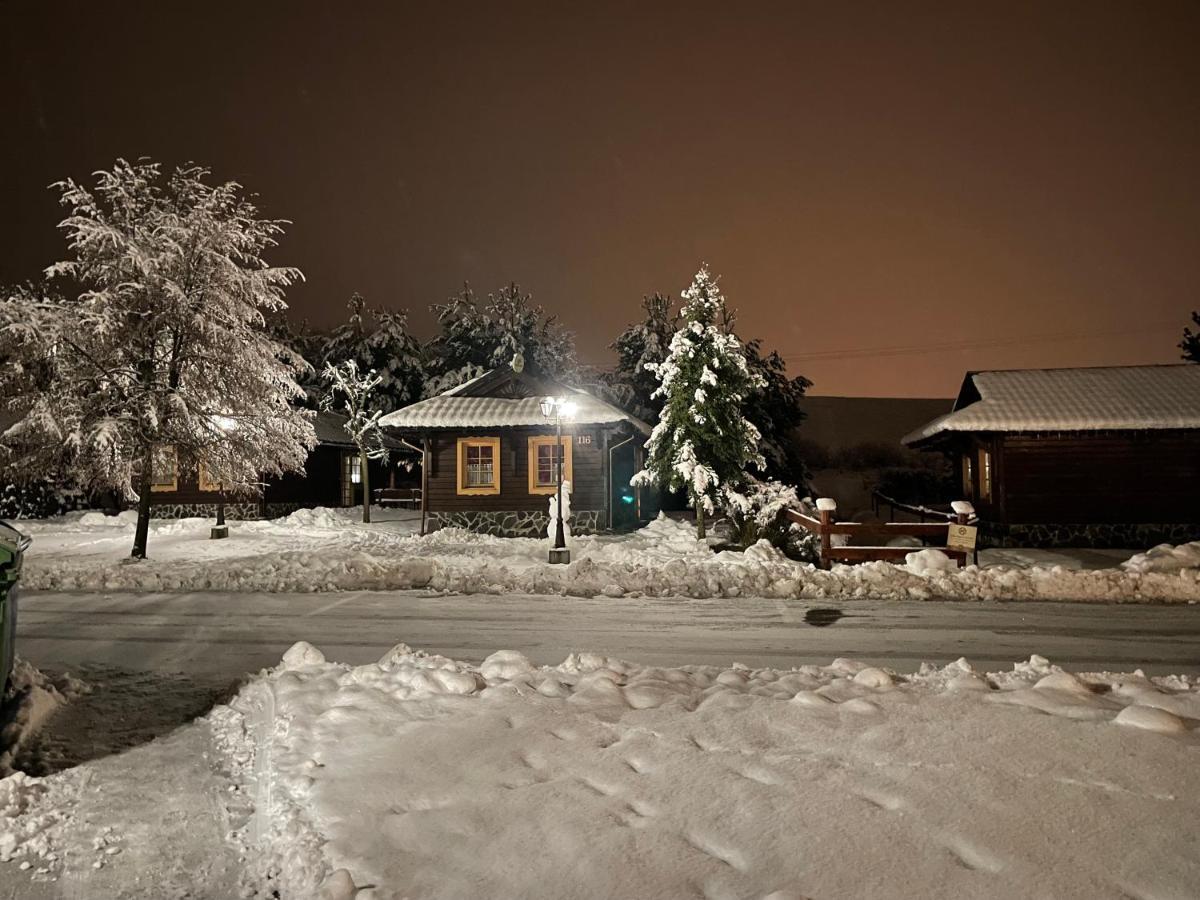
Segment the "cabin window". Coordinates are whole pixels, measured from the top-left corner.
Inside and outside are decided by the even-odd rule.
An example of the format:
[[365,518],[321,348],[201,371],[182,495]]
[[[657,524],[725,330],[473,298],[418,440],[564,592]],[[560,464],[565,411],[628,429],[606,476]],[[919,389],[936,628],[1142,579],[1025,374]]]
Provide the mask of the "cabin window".
[[154,448],[152,453],[151,476],[151,492],[165,492],[177,490],[177,455],[176,448],[172,445],[159,445]]
[[198,485],[200,491],[209,492],[216,492],[222,490],[221,482],[213,476],[204,462],[200,462],[198,469]]
[[357,452],[345,452],[342,457],[341,498],[341,505],[345,507],[355,505],[355,485],[360,484],[362,479],[361,464],[361,458]]
[[993,477],[992,462],[990,451],[982,448],[978,452],[979,458],[980,488],[980,499],[984,501],[990,501],[992,498],[992,481]]
[[457,494],[462,495],[487,495],[500,493],[500,438],[482,437],[484,438],[460,438],[457,443]]
[[559,443],[554,436],[529,437],[528,446],[528,489],[530,494],[555,494],[558,483],[558,463],[562,463],[562,477],[564,481],[572,481],[572,443],[569,436],[562,437]]
[[962,491],[965,499],[973,499],[975,495],[974,488],[974,475],[973,458],[969,453],[962,456]]

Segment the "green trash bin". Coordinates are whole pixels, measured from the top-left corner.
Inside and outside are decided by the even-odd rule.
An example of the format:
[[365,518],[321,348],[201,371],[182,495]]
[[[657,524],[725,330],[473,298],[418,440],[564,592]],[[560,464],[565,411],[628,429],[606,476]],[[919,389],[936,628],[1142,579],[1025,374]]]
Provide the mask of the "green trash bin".
[[28,548],[31,539],[4,521],[0,521],[0,677],[0,684],[7,690],[15,656],[15,636],[17,617],[17,588],[24,551]]

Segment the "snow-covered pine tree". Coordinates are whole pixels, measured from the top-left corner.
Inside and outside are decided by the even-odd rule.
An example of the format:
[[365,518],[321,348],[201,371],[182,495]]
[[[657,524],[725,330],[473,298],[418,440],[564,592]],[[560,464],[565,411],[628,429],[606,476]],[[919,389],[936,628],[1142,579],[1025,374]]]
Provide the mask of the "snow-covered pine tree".
[[19,420],[2,435],[12,466],[29,473],[70,472],[81,488],[114,489],[139,502],[132,556],[145,558],[154,460],[168,447],[185,466],[203,462],[210,477],[236,491],[257,488],[263,476],[301,470],[315,439],[310,414],[292,406],[301,393],[285,350],[266,331],[265,315],[285,307],[284,289],[301,276],[297,269],[268,266],[262,257],[282,232],[282,222],[262,219],[236,183],[208,184],[209,170],[189,165],[164,176],[158,163],[117,161],[111,171],[99,171],[94,189],[69,180],[56,185],[70,214],[59,226],[67,233],[70,256],[46,271],[63,286],[64,298],[43,292],[9,296],[0,319],[0,352],[23,360],[23,375],[6,366],[0,386]]
[[1193,332],[1190,328],[1185,327],[1182,341],[1178,346],[1183,352],[1182,356],[1184,360],[1200,364],[1200,312],[1192,312],[1192,321],[1197,327],[1197,331]]
[[[408,314],[406,310],[369,309],[363,297],[356,292],[347,305],[350,312],[348,321],[334,329],[326,340],[322,356],[322,365],[339,364],[352,359],[356,362],[360,371],[374,370],[380,378],[372,403],[383,415],[422,399],[425,379],[424,352],[420,342],[408,331]],[[366,321],[368,311],[373,321],[373,326]]]
[[508,365],[515,354],[520,353],[532,371],[569,384],[578,383],[579,366],[576,360],[573,335],[565,330],[514,283],[492,294],[480,306],[469,286],[445,303],[432,305],[441,331],[430,343],[428,355],[430,365],[424,396],[434,396],[491,369]]
[[667,358],[669,343],[678,327],[679,314],[671,298],[656,292],[651,296],[644,296],[642,301],[643,321],[628,325],[610,347],[617,353],[617,361],[614,371],[605,381],[606,387],[621,406],[640,418],[649,421],[656,420],[663,404],[661,397],[654,397],[659,382],[647,364],[659,364]]
[[348,418],[343,427],[359,451],[361,480],[363,491],[363,523],[370,523],[370,498],[369,459],[387,460],[388,455],[379,424],[383,411],[372,408],[374,393],[383,380],[375,371],[360,372],[357,362],[351,358],[339,364],[327,363],[322,374],[329,388],[321,400],[322,409],[343,413]]
[[723,492],[741,487],[749,464],[762,468],[764,461],[758,449],[759,430],[745,418],[743,408],[750,393],[763,387],[763,378],[749,369],[740,340],[727,329],[729,317],[724,298],[706,265],[702,265],[689,288],[682,293],[681,326],[671,339],[665,362],[646,364],[660,382],[654,394],[665,402],[660,417],[646,445],[647,456],[644,468],[633,477],[636,484],[654,484],[665,490],[686,489],[689,502],[696,509],[697,537],[705,537],[705,515],[713,513]]

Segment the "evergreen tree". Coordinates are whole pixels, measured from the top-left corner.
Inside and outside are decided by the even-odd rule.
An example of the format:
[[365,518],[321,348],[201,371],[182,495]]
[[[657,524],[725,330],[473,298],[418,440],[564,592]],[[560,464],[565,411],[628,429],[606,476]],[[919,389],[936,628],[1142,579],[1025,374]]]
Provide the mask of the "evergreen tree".
[[744,410],[746,418],[757,427],[761,435],[761,447],[766,461],[765,474],[782,482],[804,488],[808,479],[808,472],[795,440],[794,432],[806,416],[800,405],[805,392],[813,383],[803,376],[788,377],[784,360],[775,350],[763,356],[761,339],[753,339],[745,345],[746,360],[750,371],[761,379],[763,386],[749,394]]
[[560,327],[554,317],[547,315],[542,306],[532,305],[530,296],[513,283],[488,296],[480,305],[469,286],[445,303],[433,305],[441,332],[428,345],[429,370],[424,396],[433,396],[494,368],[508,365],[519,352],[532,371],[569,384],[578,383],[580,371],[575,356],[573,335]]
[[614,372],[605,381],[607,392],[618,404],[631,413],[647,421],[656,421],[663,406],[662,398],[654,396],[659,383],[650,366],[662,363],[667,357],[669,344],[678,327],[679,314],[671,297],[656,293],[651,296],[644,296],[642,302],[644,317],[643,321],[629,325],[610,346],[618,355]]
[[644,469],[633,477],[636,484],[654,484],[667,491],[683,488],[696,512],[698,537],[705,537],[705,515],[713,513],[724,492],[738,490],[747,478],[747,465],[764,466],[758,447],[760,432],[744,415],[743,408],[751,394],[765,386],[762,376],[749,368],[741,341],[728,329],[729,317],[724,298],[706,266],[701,267],[689,288],[682,293],[681,325],[670,341],[666,361],[647,364],[659,383],[652,397],[661,397],[664,403],[660,418],[646,444],[647,456]]
[[[1182,341],[1178,346],[1183,351],[1182,358],[1190,362],[1200,363],[1200,330],[1193,332],[1190,328],[1185,327]],[[1192,312],[1193,323],[1200,329],[1200,312]]]
[[322,374],[329,388],[320,401],[322,409],[344,413],[347,419],[343,427],[359,451],[361,484],[363,489],[363,523],[370,523],[370,494],[369,459],[387,460],[388,454],[379,425],[382,409],[372,409],[375,390],[382,384],[382,378],[373,369],[361,374],[355,359],[349,359],[339,364],[327,363]]
[[[775,351],[763,354],[761,338],[745,343],[745,357],[751,372],[760,376],[764,385],[747,396],[744,415],[759,431],[762,437],[762,449],[767,462],[766,475],[803,488],[807,481],[807,470],[795,444],[792,432],[805,418],[800,403],[811,382],[803,376],[788,377],[784,360]],[[663,406],[663,397],[654,395],[659,383],[649,364],[659,364],[666,359],[671,339],[678,327],[679,315],[669,297],[656,293],[643,299],[644,320],[628,326],[610,347],[617,352],[617,362],[613,372],[604,379],[602,387],[612,402],[647,421],[657,421]],[[721,313],[721,327],[733,332],[733,316],[727,310]]]
[[317,409],[323,388],[320,369],[326,336],[313,328],[306,318],[294,323],[285,311],[281,310],[267,317],[267,332],[282,348],[281,358],[294,368],[296,381],[305,394],[300,400],[306,408]]
[[60,226],[68,235],[69,258],[51,267],[46,275],[60,280],[65,296],[17,294],[3,304],[0,353],[26,361],[0,373],[0,392],[21,419],[4,433],[14,468],[31,472],[68,471],[83,488],[114,489],[138,501],[138,519],[132,556],[145,558],[154,464],[170,452],[181,461],[203,461],[214,479],[237,491],[255,489],[264,475],[302,470],[315,438],[310,418],[292,404],[302,394],[286,352],[267,332],[266,316],[285,308],[284,289],[301,275],[296,269],[269,266],[261,257],[282,232],[281,222],[261,219],[237,183],[208,184],[208,170],[191,165],[164,176],[156,163],[118,161],[111,171],[101,171],[91,191],[71,180],[56,185],[70,213]]
[[[334,329],[325,341],[321,356],[322,365],[340,364],[350,360],[355,361],[360,371],[375,370],[380,380],[375,392],[374,405],[384,414],[422,399],[425,377],[424,351],[420,343],[408,330],[407,312],[368,308],[363,297],[356,292],[347,305],[350,312],[348,320]],[[374,323],[370,325],[365,318],[368,312]]]

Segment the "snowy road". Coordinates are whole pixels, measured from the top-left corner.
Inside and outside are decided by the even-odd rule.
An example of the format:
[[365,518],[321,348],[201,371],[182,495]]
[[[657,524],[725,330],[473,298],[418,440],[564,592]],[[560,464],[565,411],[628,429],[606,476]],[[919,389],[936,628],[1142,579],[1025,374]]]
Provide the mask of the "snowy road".
[[22,595],[17,652],[41,668],[111,667],[134,672],[181,673],[219,683],[277,663],[284,650],[301,638],[321,647],[333,659],[355,664],[370,662],[398,642],[466,661],[479,661],[498,648],[518,650],[538,664],[557,664],[572,650],[586,649],[653,665],[741,663],[782,668],[848,656],[907,672],[923,661],[946,663],[964,655],[980,668],[1004,668],[1035,653],[1079,670],[1128,670],[1141,666],[1151,673],[1200,673],[1200,606],[898,602],[787,601],[755,598],[692,600],[657,598],[586,599],[552,596],[431,595],[419,592],[351,592],[331,594],[171,594],[30,592]]

